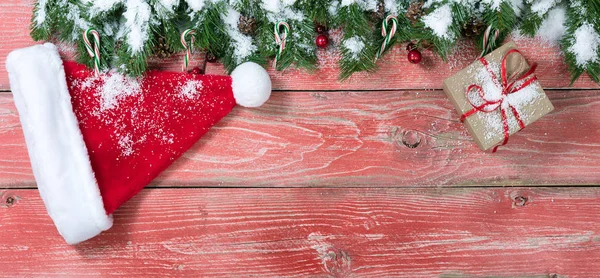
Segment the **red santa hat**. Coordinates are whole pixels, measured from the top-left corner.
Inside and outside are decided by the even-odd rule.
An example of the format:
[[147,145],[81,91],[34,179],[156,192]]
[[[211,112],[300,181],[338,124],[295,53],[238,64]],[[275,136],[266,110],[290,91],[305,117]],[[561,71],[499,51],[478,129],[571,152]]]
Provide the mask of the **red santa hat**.
[[203,75],[199,74],[151,71],[140,78],[130,78],[113,71],[98,75],[81,64],[62,61],[55,45],[47,43],[13,51],[6,62],[15,103],[19,113],[34,174],[40,194],[59,232],[69,244],[75,244],[94,237],[112,226],[112,213],[149,183],[187,150],[216,123],[231,111],[236,104],[247,107],[258,107],[268,100],[271,92],[271,81],[265,70],[257,64],[245,63],[236,68],[230,76]]

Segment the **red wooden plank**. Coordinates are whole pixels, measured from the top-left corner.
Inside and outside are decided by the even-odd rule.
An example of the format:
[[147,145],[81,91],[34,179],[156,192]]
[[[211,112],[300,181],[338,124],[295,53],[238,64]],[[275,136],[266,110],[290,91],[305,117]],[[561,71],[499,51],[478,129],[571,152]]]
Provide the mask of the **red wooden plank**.
[[[512,137],[508,145],[495,154],[481,152],[473,143],[445,95],[442,91],[413,92],[387,91],[383,92],[276,92],[266,106],[256,110],[237,108],[196,145],[155,181],[155,185],[168,186],[264,186],[268,187],[291,186],[402,186],[511,185],[600,184],[600,94],[596,91],[549,91],[549,96],[556,108],[554,112]],[[32,187],[34,183],[17,114],[9,94],[0,94],[0,187]]]
[[[320,62],[320,70],[313,74],[309,74],[302,71],[292,70],[282,73],[271,72],[275,89],[284,90],[346,90],[409,89],[441,89],[443,79],[457,72],[475,59],[478,54],[471,43],[462,43],[450,57],[448,62],[444,62],[429,51],[424,51],[424,62],[420,65],[414,65],[409,63],[406,58],[406,51],[401,47],[395,48],[381,63],[381,69],[375,74],[360,73],[343,83],[337,81],[338,72],[337,67],[338,54],[331,50],[319,52]],[[0,16],[3,20],[0,24],[0,33],[3,37],[0,41],[0,90],[9,90],[7,74],[4,65],[6,56],[11,50],[34,44],[29,35],[29,25],[33,0],[12,1],[0,0]],[[557,47],[548,46],[538,40],[526,38],[517,38],[517,43],[523,52],[531,61],[539,64],[537,74],[543,85],[548,88],[563,88],[569,86],[570,80],[566,66],[563,61],[563,57]],[[158,67],[169,70],[181,70],[181,56],[155,63]],[[588,76],[584,76],[574,84],[573,88],[600,88]],[[208,72],[222,74],[224,70],[219,66],[209,66]],[[199,57],[195,57],[194,62],[199,62]]]
[[3,198],[12,197],[18,200],[10,206],[0,207],[0,270],[7,276],[156,276],[288,276],[335,277],[432,276],[472,275],[509,277],[558,274],[562,277],[593,277],[600,272],[600,189],[526,189],[509,189],[161,189],[145,190],[115,213],[115,227],[98,237],[75,247],[65,245],[55,230],[35,190],[17,190],[3,193]]

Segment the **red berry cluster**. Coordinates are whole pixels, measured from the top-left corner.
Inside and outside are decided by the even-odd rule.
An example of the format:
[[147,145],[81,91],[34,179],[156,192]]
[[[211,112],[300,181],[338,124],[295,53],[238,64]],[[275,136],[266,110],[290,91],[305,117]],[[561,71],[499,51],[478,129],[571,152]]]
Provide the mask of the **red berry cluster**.
[[329,39],[327,35],[328,30],[327,29],[325,26],[318,24],[317,26],[316,24],[315,30],[318,34],[315,42],[318,47],[323,48],[327,48],[329,44]]

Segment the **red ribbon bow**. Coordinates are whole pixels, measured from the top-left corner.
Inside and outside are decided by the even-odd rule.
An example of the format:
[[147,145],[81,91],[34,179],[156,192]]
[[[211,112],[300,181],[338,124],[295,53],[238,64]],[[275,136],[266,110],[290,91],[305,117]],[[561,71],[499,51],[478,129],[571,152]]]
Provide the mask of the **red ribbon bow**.
[[[490,113],[500,108],[504,132],[504,141],[499,145],[495,146],[492,152],[496,152],[499,146],[507,145],[510,133],[506,109],[510,108],[518,123],[521,129],[526,128],[517,110],[509,103],[504,104],[508,95],[515,93],[530,85],[537,80],[537,76],[533,75],[537,65],[533,64],[529,70],[521,76],[517,78],[518,72],[513,73],[510,77],[507,77],[506,61],[508,56],[512,54],[516,54],[523,55],[516,49],[512,49],[503,57],[501,67],[501,84],[485,58],[480,58],[479,61],[483,64],[490,75],[495,85],[502,90],[502,95],[500,99],[496,100],[490,100],[486,98],[483,88],[477,84],[473,84],[468,87],[466,93],[468,102],[475,107],[461,116],[461,122],[465,121],[467,117],[471,116],[478,112]],[[484,104],[476,105],[469,97],[469,93],[474,89],[476,89]],[[519,86],[514,86],[519,82],[523,81]]]

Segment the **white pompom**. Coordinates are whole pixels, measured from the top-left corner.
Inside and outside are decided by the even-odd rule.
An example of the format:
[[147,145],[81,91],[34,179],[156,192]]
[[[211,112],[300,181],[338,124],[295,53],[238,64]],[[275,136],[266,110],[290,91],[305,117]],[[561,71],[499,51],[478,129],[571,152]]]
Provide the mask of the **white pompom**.
[[256,63],[251,62],[247,62],[240,65],[231,73],[233,94],[237,104],[246,107],[258,107],[265,103],[269,99],[271,92],[271,81],[269,76],[265,69]]

